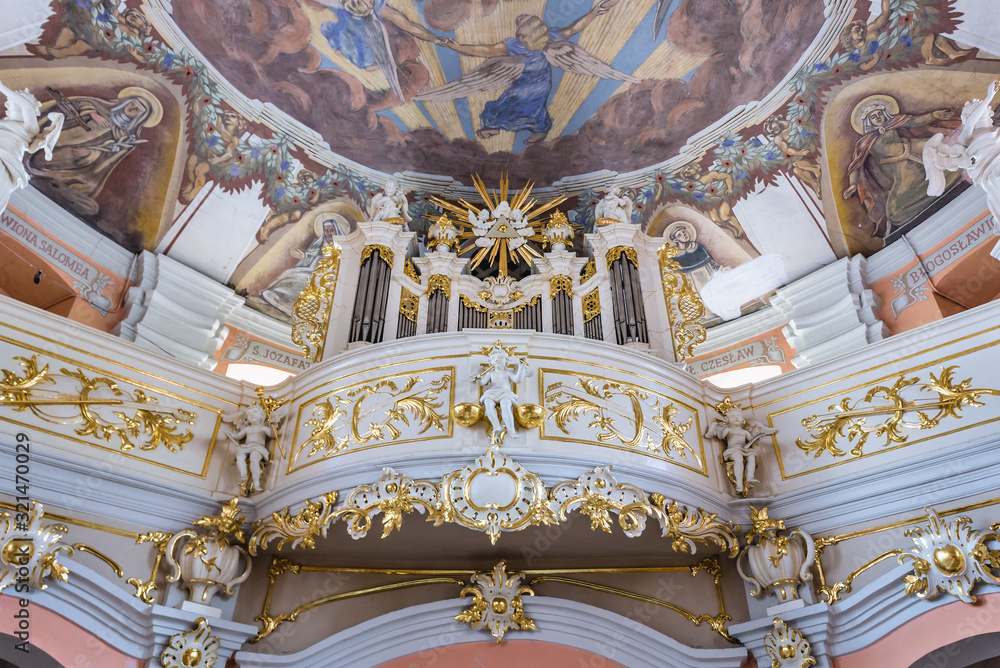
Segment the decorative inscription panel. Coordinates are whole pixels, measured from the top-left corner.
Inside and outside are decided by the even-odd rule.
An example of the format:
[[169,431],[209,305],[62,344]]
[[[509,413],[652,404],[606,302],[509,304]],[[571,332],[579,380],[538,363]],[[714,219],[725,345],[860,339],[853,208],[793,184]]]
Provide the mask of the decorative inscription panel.
[[633,452],[669,462],[707,476],[701,425],[697,412],[691,405],[649,388],[601,376],[566,372],[554,369],[539,369],[539,389],[547,416],[541,427],[540,439],[577,442]]
[[448,410],[454,401],[455,367],[439,367],[395,374],[344,386],[311,399],[300,406],[293,448],[287,472],[291,473],[317,462],[345,453],[386,445],[452,437],[453,426]]

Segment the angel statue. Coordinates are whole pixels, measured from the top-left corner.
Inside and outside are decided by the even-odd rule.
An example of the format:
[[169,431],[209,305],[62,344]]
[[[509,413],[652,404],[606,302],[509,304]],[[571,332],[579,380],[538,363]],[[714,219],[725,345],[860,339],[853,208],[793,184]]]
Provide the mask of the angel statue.
[[408,206],[406,195],[394,181],[387,181],[383,192],[376,193],[371,199],[368,205],[368,213],[371,221],[385,221],[395,218],[401,218],[408,222],[412,221],[408,211]]
[[515,36],[493,44],[462,44],[449,39],[442,44],[464,55],[487,58],[485,62],[454,81],[418,94],[413,100],[444,101],[467,97],[476,93],[504,89],[498,98],[486,103],[480,115],[480,127],[476,134],[481,140],[495,136],[502,130],[512,131],[529,130],[531,134],[524,144],[533,144],[544,139],[552,127],[552,120],[546,108],[552,85],[552,68],[556,67],[582,75],[638,83],[641,79],[616,70],[568,39],[582,31],[598,17],[611,9],[619,0],[602,0],[587,13],[563,29],[550,28],[539,16],[523,15],[517,17]]
[[632,219],[633,203],[630,199],[621,195],[621,189],[617,186],[612,186],[595,207],[595,218],[599,221],[604,220],[604,224],[611,221],[615,221],[625,223],[630,223]]
[[480,386],[487,386],[480,399],[482,405],[492,428],[491,443],[501,443],[505,434],[516,434],[513,410],[517,402],[517,396],[513,390],[513,384],[523,381],[530,371],[526,363],[521,359],[511,354],[498,341],[488,352],[489,365],[472,380]]
[[943,134],[935,134],[925,145],[922,155],[928,181],[927,195],[936,196],[942,194],[945,186],[944,172],[965,169],[974,183],[986,191],[989,208],[996,219],[1000,221],[1000,129],[994,125],[1000,118],[1000,109],[994,111],[990,106],[1000,87],[1000,78],[990,84],[985,99],[969,101],[965,104],[961,114],[962,125],[954,144],[945,144]]
[[47,115],[49,123],[43,132],[39,125],[40,103],[27,89],[20,91],[10,89],[0,81],[0,91],[6,98],[6,117],[0,120],[0,193],[0,211],[6,208],[10,196],[14,189],[27,186],[30,177],[21,161],[25,153],[33,153],[43,149],[46,160],[52,158],[52,151],[60,135],[64,120],[64,114],[52,112]]
[[284,418],[283,408],[273,411],[269,417],[266,411],[259,404],[255,403],[243,409],[222,416],[223,421],[234,425],[237,429],[236,433],[222,432],[234,443],[236,450],[236,464],[240,477],[240,484],[245,497],[254,492],[264,491],[261,479],[264,468],[269,460],[269,453],[267,442],[269,438],[277,439],[276,424]]
[[775,433],[778,429],[765,427],[756,420],[744,418],[740,404],[732,404],[727,396],[724,401],[716,406],[716,410],[724,416],[724,420],[716,419],[706,430],[706,437],[715,438],[725,443],[725,448],[722,456],[726,466],[727,474],[740,496],[746,496],[750,488],[758,481],[755,477],[756,467],[756,456],[753,445],[763,436]]

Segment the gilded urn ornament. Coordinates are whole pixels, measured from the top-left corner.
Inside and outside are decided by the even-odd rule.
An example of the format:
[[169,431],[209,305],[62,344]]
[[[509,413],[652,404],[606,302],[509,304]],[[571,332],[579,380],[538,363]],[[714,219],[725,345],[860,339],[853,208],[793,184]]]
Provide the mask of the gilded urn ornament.
[[[778,533],[785,531],[784,520],[769,519],[767,507],[760,510],[750,506],[750,518],[753,524],[746,538],[746,545],[737,560],[737,568],[741,579],[755,586],[750,593],[754,596],[759,596],[763,593],[774,593],[783,602],[798,600],[798,587],[813,578],[810,569],[815,561],[816,549],[812,537],[797,528],[784,535]],[[744,569],[743,560],[745,555],[749,564],[750,574]]]
[[[166,559],[172,570],[167,582],[181,581],[182,586],[189,590],[189,601],[209,606],[219,590],[230,596],[235,593],[234,587],[247,579],[251,569],[251,563],[243,544],[246,538],[241,526],[246,516],[238,512],[238,496],[223,506],[222,512],[217,516],[204,516],[192,524],[209,530],[206,534],[190,529],[186,529],[173,535],[167,545]],[[241,557],[246,567],[241,569]]]

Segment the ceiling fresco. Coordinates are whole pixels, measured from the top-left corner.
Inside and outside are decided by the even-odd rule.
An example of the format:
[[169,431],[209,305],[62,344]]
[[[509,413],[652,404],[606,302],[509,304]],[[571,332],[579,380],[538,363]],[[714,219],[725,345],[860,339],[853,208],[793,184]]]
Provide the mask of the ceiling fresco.
[[[388,175],[412,169],[444,183],[479,172],[490,186],[506,171],[517,188],[529,180],[543,186],[561,177],[608,173],[582,182],[610,185],[617,172],[633,170],[621,192],[635,202],[632,222],[680,250],[696,284],[776,251],[775,243],[812,225],[816,245],[794,250],[824,258],[877,251],[966,186],[957,176],[943,197],[928,198],[919,153],[929,135],[954,131],[962,101],[973,98],[1000,70],[998,61],[946,38],[962,20],[953,0],[599,0],[590,4],[536,0],[350,0],[191,0],[165,13],[161,1],[55,0],[41,38],[24,52],[0,60],[0,79],[80,116],[89,127],[68,127],[57,148],[61,163],[35,166],[32,183],[69,211],[131,250],[165,248],[193,232],[243,249],[222,278],[273,317],[287,320],[291,279],[311,267],[327,231],[316,226],[319,212],[337,213],[348,230]],[[228,236],[229,220],[183,218],[211,192],[235,195],[251,189],[263,204],[262,222],[239,238]],[[806,200],[817,213],[812,220],[749,215],[744,204],[767,185],[797,183],[782,196]],[[602,189],[559,186],[568,199],[560,205],[581,236],[592,229]],[[409,193],[412,226],[422,240],[438,193],[422,189]],[[247,113],[249,98],[269,102],[298,122],[284,125]],[[335,152],[319,158],[301,146],[305,128],[317,130]],[[767,100],[766,111],[718,124],[742,104],[752,111],[757,100]],[[700,131],[696,150],[677,160],[681,147]]]
[[537,0],[505,0],[479,3],[460,0],[192,0],[173,19],[201,54],[243,94],[271,103],[321,134],[336,154],[386,172],[410,170],[465,179],[475,170],[491,181],[505,171],[546,184],[562,176],[604,168],[624,172],[646,167],[671,157],[687,139],[739,105],[761,98],[788,73],[815,37],[824,20],[822,0],[603,0],[595,4]]

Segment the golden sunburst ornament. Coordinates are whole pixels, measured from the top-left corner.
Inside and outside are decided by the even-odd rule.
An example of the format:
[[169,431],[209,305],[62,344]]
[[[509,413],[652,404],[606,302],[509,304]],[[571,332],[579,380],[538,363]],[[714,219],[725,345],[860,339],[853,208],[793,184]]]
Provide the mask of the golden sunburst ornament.
[[[544,242],[542,229],[549,216],[542,215],[567,199],[564,194],[541,205],[533,198],[529,199],[533,186],[531,182],[508,199],[509,193],[509,175],[501,175],[499,192],[493,190],[491,194],[478,174],[473,176],[473,182],[486,207],[480,208],[460,198],[459,206],[434,196],[433,202],[456,217],[447,219],[461,230],[459,238],[462,245],[459,254],[478,248],[471,259],[471,269],[475,268],[485,260],[490,267],[499,259],[499,270],[502,275],[507,275],[508,258],[516,264],[523,260],[530,263],[531,259],[542,255],[527,241]],[[432,218],[438,220],[446,215]]]

